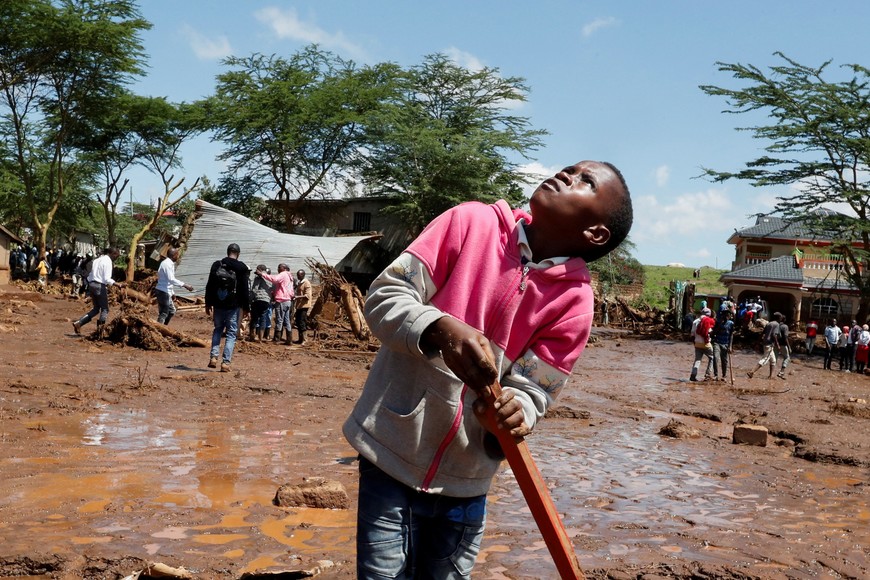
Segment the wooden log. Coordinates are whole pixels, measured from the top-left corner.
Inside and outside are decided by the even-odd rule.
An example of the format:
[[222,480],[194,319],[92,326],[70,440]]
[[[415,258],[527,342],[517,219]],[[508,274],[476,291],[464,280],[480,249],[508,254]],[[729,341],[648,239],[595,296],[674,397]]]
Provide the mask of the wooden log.
[[125,299],[133,299],[148,305],[152,304],[152,299],[150,296],[127,287],[125,287],[120,289],[122,297]]
[[349,318],[351,327],[356,337],[361,340],[368,339],[369,331],[358,302],[353,292],[354,286],[348,283],[341,284],[341,301],[344,309]]
[[497,438],[554,561],[562,579],[585,580],[585,576],[581,569],[570,539],[558,513],[543,478],[532,457],[527,444],[522,437],[514,438],[508,430],[499,428],[493,403],[500,396],[502,389],[497,379],[489,388],[485,398],[489,402],[484,419],[485,425]]

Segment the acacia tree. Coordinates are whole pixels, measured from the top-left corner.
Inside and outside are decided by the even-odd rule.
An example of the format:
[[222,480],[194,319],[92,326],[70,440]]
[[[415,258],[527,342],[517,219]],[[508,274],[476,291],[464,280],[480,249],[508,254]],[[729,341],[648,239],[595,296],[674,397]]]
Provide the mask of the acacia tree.
[[6,167],[17,179],[17,190],[27,211],[40,253],[44,253],[48,231],[66,195],[69,184],[87,182],[93,167],[81,161],[73,142],[85,119],[103,101],[110,98],[135,75],[141,74],[144,57],[138,34],[150,26],[140,15],[133,0],[8,0],[0,4],[0,89],[2,93],[0,135],[3,148],[14,161]]
[[[845,65],[847,80],[829,81],[824,78],[831,60],[816,68],[802,65],[778,52],[784,64],[772,67],[769,74],[752,65],[717,63],[720,71],[729,73],[746,86],[735,89],[712,86],[699,87],[708,95],[725,97],[729,106],[727,113],[767,112],[770,123],[740,128],[752,132],[754,137],[769,142],[765,149],[769,154],[747,162],[745,170],[727,172],[705,169],[705,174],[717,182],[738,178],[760,187],[795,185],[797,193],[777,198],[776,210],[791,222],[798,222],[814,235],[833,239],[832,252],[843,257],[845,275],[860,294],[859,318],[864,321],[870,311],[870,224],[868,217],[870,201],[870,70],[857,64]],[[855,215],[814,211],[824,204],[846,204]]]
[[226,143],[226,150],[218,157],[229,162],[222,182],[236,189],[240,184],[249,192],[265,192],[283,203],[286,228],[291,232],[296,222],[296,205],[310,197],[333,195],[347,190],[347,167],[357,153],[366,118],[390,94],[395,68],[393,64],[361,68],[315,46],[310,46],[287,59],[257,54],[244,58],[232,57],[225,60],[223,65],[233,69],[218,76],[216,93],[204,103],[208,111],[206,126],[214,131],[214,140]]
[[155,228],[166,212],[172,210],[197,189],[202,179],[198,177],[190,187],[183,187],[185,177],[176,178],[174,170],[181,166],[180,147],[187,141],[201,131],[203,110],[199,105],[181,104],[172,104],[161,98],[152,98],[148,105],[152,118],[138,129],[144,144],[140,163],[160,179],[163,190],[140,230],[133,234],[130,242],[126,275],[128,280],[133,280],[135,269],[135,257],[138,244],[144,236]]
[[443,54],[428,55],[422,64],[405,71],[401,78],[399,95],[373,119],[367,133],[366,154],[360,169],[370,194],[391,197],[395,203],[388,209],[397,214],[414,230],[419,231],[433,218],[447,209],[465,201],[474,200],[490,202],[503,198],[515,204],[523,202],[521,184],[527,180],[507,157],[510,153],[528,159],[528,152],[539,147],[545,131],[531,129],[527,118],[511,114],[510,107],[526,100],[527,88],[521,78],[500,76],[498,69],[488,68],[472,71],[453,63]]

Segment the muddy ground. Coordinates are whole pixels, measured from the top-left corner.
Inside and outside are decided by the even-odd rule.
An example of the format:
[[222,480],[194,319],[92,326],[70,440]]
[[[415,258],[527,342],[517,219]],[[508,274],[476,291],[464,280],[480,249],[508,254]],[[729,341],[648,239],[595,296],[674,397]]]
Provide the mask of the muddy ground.
[[[84,301],[2,287],[0,305],[0,577],[113,579],[127,576],[153,562],[186,568],[194,578],[233,579],[278,570],[308,571],[271,577],[353,578],[356,458],[339,431],[365,377],[372,355],[362,350],[327,351],[314,342],[304,349],[279,345],[240,345],[230,374],[208,370],[206,349],[186,347],[160,353],[98,342],[73,334],[71,322],[90,308]],[[635,340],[618,332],[598,329],[554,412],[529,439],[529,445],[547,481],[585,572],[593,578],[870,578],[870,377],[823,370],[821,357],[795,357],[786,380],[745,377],[758,355],[748,349],[736,353],[735,383],[688,382],[693,347],[684,341]],[[555,568],[508,468],[493,481],[487,532],[473,577],[483,579],[555,578]],[[303,477],[322,477],[342,483],[351,497],[351,509],[278,508],[271,503],[280,484],[301,482]],[[738,421],[757,423],[771,430],[766,448],[731,444],[732,427]],[[211,330],[205,313],[196,310],[179,313],[170,327],[208,340]],[[658,432],[674,418],[698,433],[696,438],[671,438]]]

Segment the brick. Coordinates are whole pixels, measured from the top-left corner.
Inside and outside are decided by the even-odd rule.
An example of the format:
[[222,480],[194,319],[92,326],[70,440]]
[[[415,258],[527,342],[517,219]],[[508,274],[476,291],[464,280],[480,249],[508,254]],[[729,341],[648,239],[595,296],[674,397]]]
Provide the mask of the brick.
[[767,444],[768,429],[762,425],[742,424],[734,425],[733,436],[733,443],[751,445],[765,447]]

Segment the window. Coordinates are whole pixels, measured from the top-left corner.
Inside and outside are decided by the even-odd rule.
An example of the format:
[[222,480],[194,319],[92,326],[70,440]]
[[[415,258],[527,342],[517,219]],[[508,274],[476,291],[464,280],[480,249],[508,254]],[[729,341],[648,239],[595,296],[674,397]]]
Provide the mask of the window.
[[838,303],[832,299],[828,298],[820,298],[814,301],[813,301],[810,314],[813,319],[826,320],[830,318],[836,318],[838,313]]
[[353,217],[353,232],[365,232],[371,230],[371,212],[354,212]]

